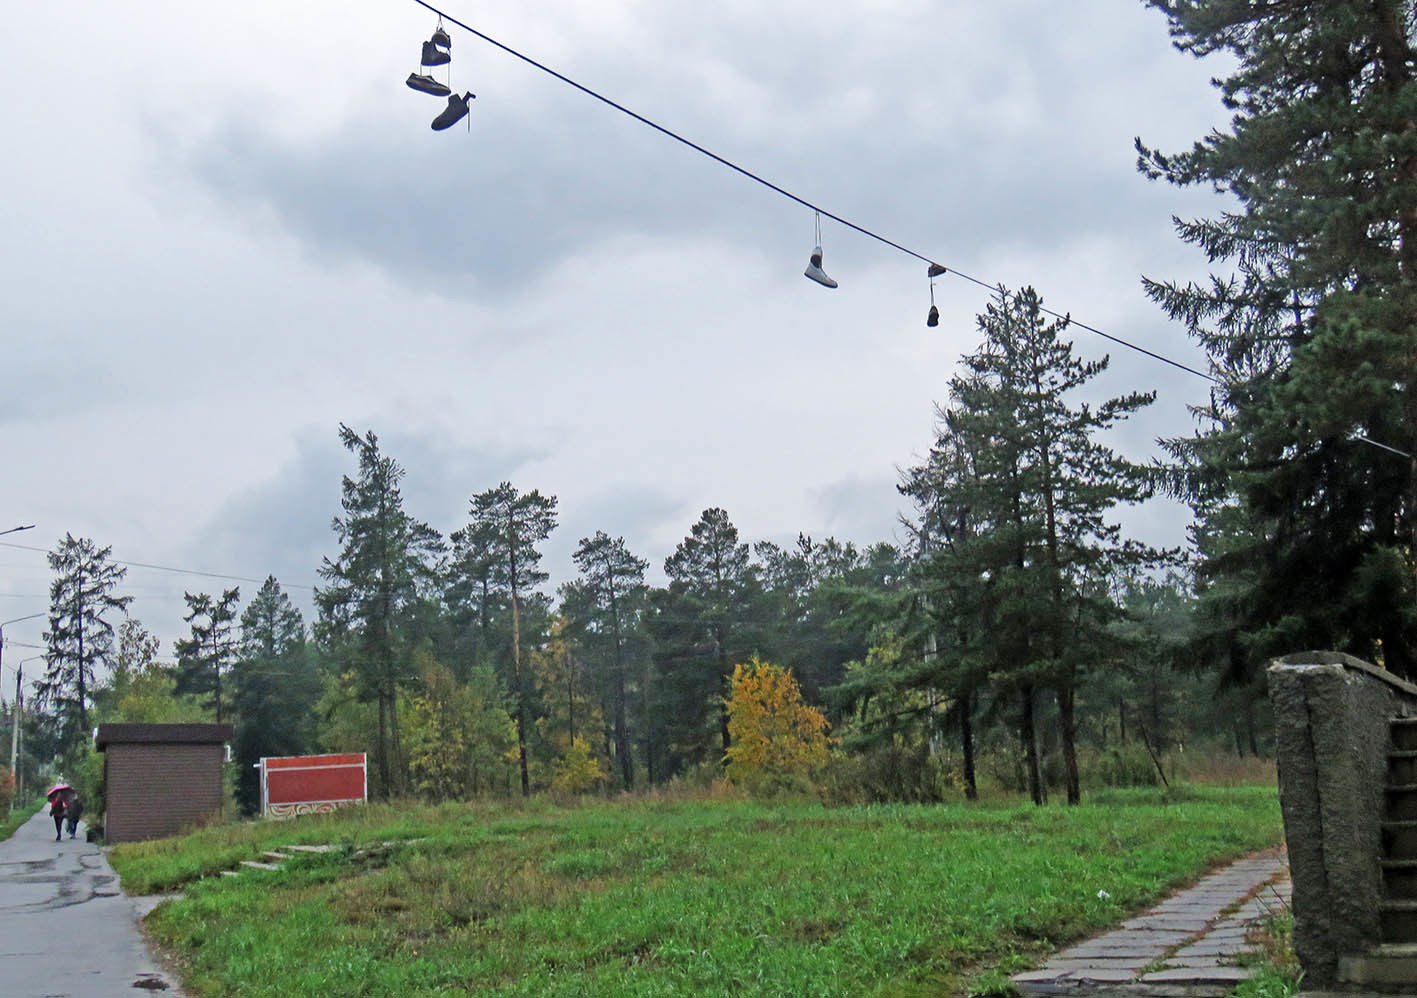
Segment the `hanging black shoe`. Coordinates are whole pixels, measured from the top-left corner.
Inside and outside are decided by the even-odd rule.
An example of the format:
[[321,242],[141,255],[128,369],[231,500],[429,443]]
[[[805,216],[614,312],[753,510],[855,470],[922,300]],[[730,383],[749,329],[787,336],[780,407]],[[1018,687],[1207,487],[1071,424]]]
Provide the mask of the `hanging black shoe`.
[[406,81],[407,86],[412,89],[438,97],[448,96],[451,92],[450,87],[431,76],[411,73]]
[[927,326],[932,328],[939,326],[939,315],[938,308],[932,304],[927,315]]
[[431,124],[432,130],[445,130],[463,118],[468,112],[468,101],[475,98],[474,94],[468,92],[464,95],[451,94],[448,98],[448,107],[435,118]]
[[446,50],[450,50],[451,44],[451,38],[447,31],[440,24],[435,30],[431,38],[432,43]]
[[421,66],[428,67],[448,64],[451,60],[450,53],[440,48],[432,41],[422,43]]

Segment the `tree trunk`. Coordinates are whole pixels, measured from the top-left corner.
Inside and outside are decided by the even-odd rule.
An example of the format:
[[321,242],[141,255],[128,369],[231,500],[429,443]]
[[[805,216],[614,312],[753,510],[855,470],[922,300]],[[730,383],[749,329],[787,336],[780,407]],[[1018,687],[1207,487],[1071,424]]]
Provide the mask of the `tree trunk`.
[[378,690],[378,763],[380,779],[380,796],[387,799],[390,794],[390,775],[388,761],[386,715],[386,702],[384,689]]
[[1034,690],[1032,684],[1024,685],[1021,695],[1022,709],[1021,732],[1024,745],[1030,796],[1035,805],[1040,806],[1044,805],[1044,797],[1036,738],[1034,708]]
[[1080,804],[1080,783],[1075,740],[1075,723],[1074,710],[1075,692],[1073,688],[1071,674],[1064,676],[1063,684],[1057,689],[1057,701],[1059,709],[1065,767],[1067,802],[1070,806]]
[[960,722],[966,799],[975,802],[978,798],[975,767],[972,715],[974,707],[973,690],[965,690],[960,699]]
[[[517,713],[516,722],[522,792],[524,797],[530,797],[529,771],[526,734],[527,719],[526,714],[527,697],[524,678],[522,674],[520,655],[520,629],[519,602],[514,580],[512,588],[513,650],[513,665],[514,679],[517,689]],[[515,563],[513,563],[513,575],[515,572]]]

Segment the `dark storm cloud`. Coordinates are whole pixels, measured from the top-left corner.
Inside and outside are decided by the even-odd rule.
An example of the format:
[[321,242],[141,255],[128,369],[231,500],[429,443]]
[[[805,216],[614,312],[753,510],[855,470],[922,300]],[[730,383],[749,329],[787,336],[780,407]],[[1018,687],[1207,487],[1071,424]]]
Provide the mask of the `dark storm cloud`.
[[[945,65],[915,39],[875,39],[876,49],[833,60],[831,39],[764,31],[740,12],[733,16],[647,25],[644,30],[683,54],[676,87],[645,92],[635,73],[675,79],[660,49],[615,63],[604,53],[586,54],[587,76],[684,134],[826,208],[961,268],[1001,247],[1048,245],[1097,234],[1130,241],[1163,225],[1176,198],[1134,174],[1131,136],[1156,127],[1142,107],[1127,108],[1120,81],[1102,74],[1036,16],[1021,14],[1009,22],[1014,53],[970,53],[970,65]],[[367,260],[410,286],[473,299],[514,291],[567,259],[623,235],[709,237],[797,255],[812,239],[810,213],[589,98],[531,73],[478,96],[466,126],[436,135],[426,125],[441,103],[409,92],[404,102],[362,105],[337,127],[314,137],[293,137],[254,117],[218,116],[202,142],[186,145],[177,162],[222,199],[260,208],[317,255]],[[827,223],[828,240],[858,239]],[[152,132],[164,147],[175,141],[165,128]],[[909,43],[910,53],[895,58],[889,49]],[[1017,284],[1021,275],[994,275]]]

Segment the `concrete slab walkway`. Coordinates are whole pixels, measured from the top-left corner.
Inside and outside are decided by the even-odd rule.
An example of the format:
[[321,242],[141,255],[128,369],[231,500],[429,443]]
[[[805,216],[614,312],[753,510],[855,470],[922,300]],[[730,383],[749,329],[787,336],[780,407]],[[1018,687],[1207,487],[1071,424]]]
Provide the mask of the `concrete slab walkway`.
[[1012,979],[1022,993],[1041,995],[1085,995],[1192,996],[1196,998],[1227,995],[1251,973],[1235,961],[1248,950],[1246,935],[1252,923],[1289,905],[1291,891],[1286,858],[1281,855],[1263,855],[1241,860],[1207,877],[1140,916],[1124,922],[1118,929],[1060,952],[1039,969],[1016,975]]
[[0,992],[7,998],[106,998],[149,991],[172,996],[182,995],[149,951],[138,927],[138,910],[133,899],[121,893],[117,878],[98,846],[83,841],[83,822],[78,837],[55,842],[53,821],[43,810],[0,844]]

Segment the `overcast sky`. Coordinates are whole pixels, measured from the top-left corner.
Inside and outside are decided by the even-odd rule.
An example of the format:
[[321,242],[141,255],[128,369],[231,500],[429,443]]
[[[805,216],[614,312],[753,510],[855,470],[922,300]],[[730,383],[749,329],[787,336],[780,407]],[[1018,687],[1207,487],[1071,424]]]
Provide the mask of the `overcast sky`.
[[[801,276],[813,243],[813,214],[453,27],[452,85],[477,94],[467,121],[438,134],[428,124],[445,102],[403,86],[436,17],[409,0],[235,4],[24,4],[9,11],[0,76],[9,99],[0,105],[4,382],[0,398],[1,526],[38,525],[0,541],[46,550],[67,531],[112,546],[114,558],[260,579],[273,572],[305,608],[321,557],[332,554],[341,475],[355,467],[336,439],[338,423],[374,432],[406,470],[406,508],[445,533],[465,523],[468,497],[501,481],[559,496],[561,526],[545,550],[545,567],[564,580],[576,540],[602,528],[660,567],[706,506],[725,507],[746,541],[832,535],[862,543],[899,538],[897,476],[931,445],[934,409],[961,354],[974,348],[987,292],[949,275],[935,282],[941,326],[925,327],[930,289],[920,262],[824,221],[825,268],[841,285],[831,292]],[[1038,288],[1048,306],[1174,358],[1200,364],[1184,333],[1143,296],[1139,277],[1199,278],[1205,261],[1173,236],[1170,217],[1217,211],[1215,196],[1151,184],[1134,171],[1133,136],[1177,150],[1226,120],[1208,80],[1220,70],[1171,49],[1163,18],[1137,1],[924,0],[464,3],[449,0],[448,13],[828,209],[975,277]],[[1076,331],[1079,353],[1113,358],[1096,396],[1155,388],[1159,400],[1111,442],[1134,460],[1154,457],[1156,437],[1190,432],[1206,383]],[[235,584],[132,567],[125,584],[134,614],[170,643],[184,632],[182,593]],[[0,621],[46,611],[49,574],[42,551],[0,546]],[[1124,516],[1131,531],[1159,545],[1184,541],[1185,510],[1159,503]],[[37,653],[43,620],[7,626],[6,666]]]

